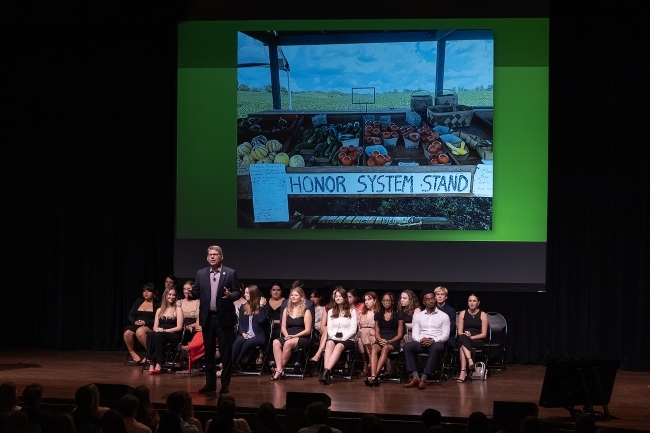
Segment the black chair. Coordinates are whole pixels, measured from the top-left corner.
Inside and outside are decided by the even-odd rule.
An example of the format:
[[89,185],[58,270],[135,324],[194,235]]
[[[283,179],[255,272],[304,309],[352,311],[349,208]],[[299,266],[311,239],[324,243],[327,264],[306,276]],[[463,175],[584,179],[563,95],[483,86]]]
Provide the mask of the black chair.
[[486,365],[489,370],[497,370],[501,372],[506,370],[505,356],[506,350],[507,328],[507,323],[505,319],[501,314],[494,312],[488,312],[488,317],[490,332],[490,338],[487,346]]
[[[358,333],[356,333],[354,339],[354,346],[352,349],[343,351],[337,363],[331,372],[333,377],[340,377],[351,381],[353,377],[359,377],[356,367],[356,360],[358,352]],[[323,361],[324,363],[324,356]]]

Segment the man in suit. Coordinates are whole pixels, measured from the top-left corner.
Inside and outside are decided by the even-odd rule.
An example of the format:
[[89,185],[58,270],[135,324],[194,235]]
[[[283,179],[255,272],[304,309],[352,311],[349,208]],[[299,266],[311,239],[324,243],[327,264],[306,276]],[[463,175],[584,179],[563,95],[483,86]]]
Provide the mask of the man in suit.
[[231,373],[232,373],[232,349],[235,339],[235,332],[234,328],[237,323],[237,316],[233,302],[240,298],[239,285],[236,273],[233,269],[222,266],[223,256],[222,249],[218,246],[210,246],[207,251],[207,259],[209,266],[198,271],[193,291],[193,297],[200,299],[200,311],[199,322],[202,328],[205,348],[205,363],[206,385],[198,391],[204,393],[216,391],[216,361],[215,357],[216,347],[215,341],[218,339],[222,365],[220,394],[228,393]]

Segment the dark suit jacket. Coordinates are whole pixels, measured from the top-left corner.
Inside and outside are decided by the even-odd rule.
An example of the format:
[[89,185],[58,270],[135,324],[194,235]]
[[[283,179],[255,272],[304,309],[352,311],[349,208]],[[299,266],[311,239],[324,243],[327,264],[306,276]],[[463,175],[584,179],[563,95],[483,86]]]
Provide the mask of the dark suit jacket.
[[436,304],[436,308],[442,311],[448,315],[450,320],[450,326],[449,343],[452,347],[456,348],[456,328],[457,326],[456,321],[457,317],[456,310],[451,307],[448,303],[444,303],[446,304],[439,308]]
[[[266,341],[266,335],[268,332],[268,322],[267,322],[269,310],[268,304],[264,306],[260,306],[258,314],[253,316],[252,325],[255,336],[260,338],[261,340]],[[249,316],[244,314],[244,310],[245,304],[241,304],[239,313],[238,332],[239,335],[249,331]]]
[[[222,265],[218,291],[216,298],[218,327],[236,326],[237,322],[237,315],[233,302],[240,298],[239,284],[235,270]],[[210,304],[211,289],[210,278],[210,266],[197,271],[193,293],[194,298],[200,299],[200,311],[199,322],[202,328],[207,322]],[[232,295],[230,299],[223,299],[224,288],[228,288]]]

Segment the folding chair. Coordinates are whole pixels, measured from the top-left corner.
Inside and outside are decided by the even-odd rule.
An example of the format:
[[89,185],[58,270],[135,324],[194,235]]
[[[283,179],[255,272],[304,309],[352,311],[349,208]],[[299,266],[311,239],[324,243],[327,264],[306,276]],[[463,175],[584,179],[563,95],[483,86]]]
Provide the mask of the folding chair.
[[[501,314],[494,312],[488,312],[488,317],[490,332],[490,339],[487,345],[486,367],[491,370],[497,370],[501,372],[506,370],[505,356],[506,350],[507,328],[507,323],[505,319]],[[496,351],[496,355],[497,361],[490,363],[490,360],[495,358],[491,356]]]
[[244,367],[252,367],[252,369],[248,370],[245,368],[241,371],[237,372],[233,372],[233,375],[256,375],[260,376],[263,374],[266,364],[267,359],[272,351],[271,346],[271,340],[273,329],[274,324],[273,319],[269,318],[264,325],[265,333],[267,337],[267,341],[265,345],[257,346],[252,350],[256,355],[260,349],[263,350],[263,358],[261,366],[255,363],[256,356],[252,357],[255,358]]
[[[284,369],[286,377],[298,377],[304,380],[305,374],[309,367],[309,375],[312,376],[312,372],[309,366],[309,360],[314,338],[314,327],[312,327],[309,338],[309,344],[304,349],[298,345],[294,348],[292,357],[288,365]],[[290,369],[292,371],[286,371]]]

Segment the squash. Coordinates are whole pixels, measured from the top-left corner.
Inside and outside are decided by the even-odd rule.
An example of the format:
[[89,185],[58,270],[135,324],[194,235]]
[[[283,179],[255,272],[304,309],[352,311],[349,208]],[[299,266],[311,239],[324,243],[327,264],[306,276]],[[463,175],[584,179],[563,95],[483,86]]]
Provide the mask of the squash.
[[251,153],[252,147],[251,143],[247,142],[245,142],[237,146],[237,156],[241,158],[242,157]]
[[269,150],[271,152],[278,152],[282,147],[281,143],[277,140],[273,139],[266,141],[266,146]]

